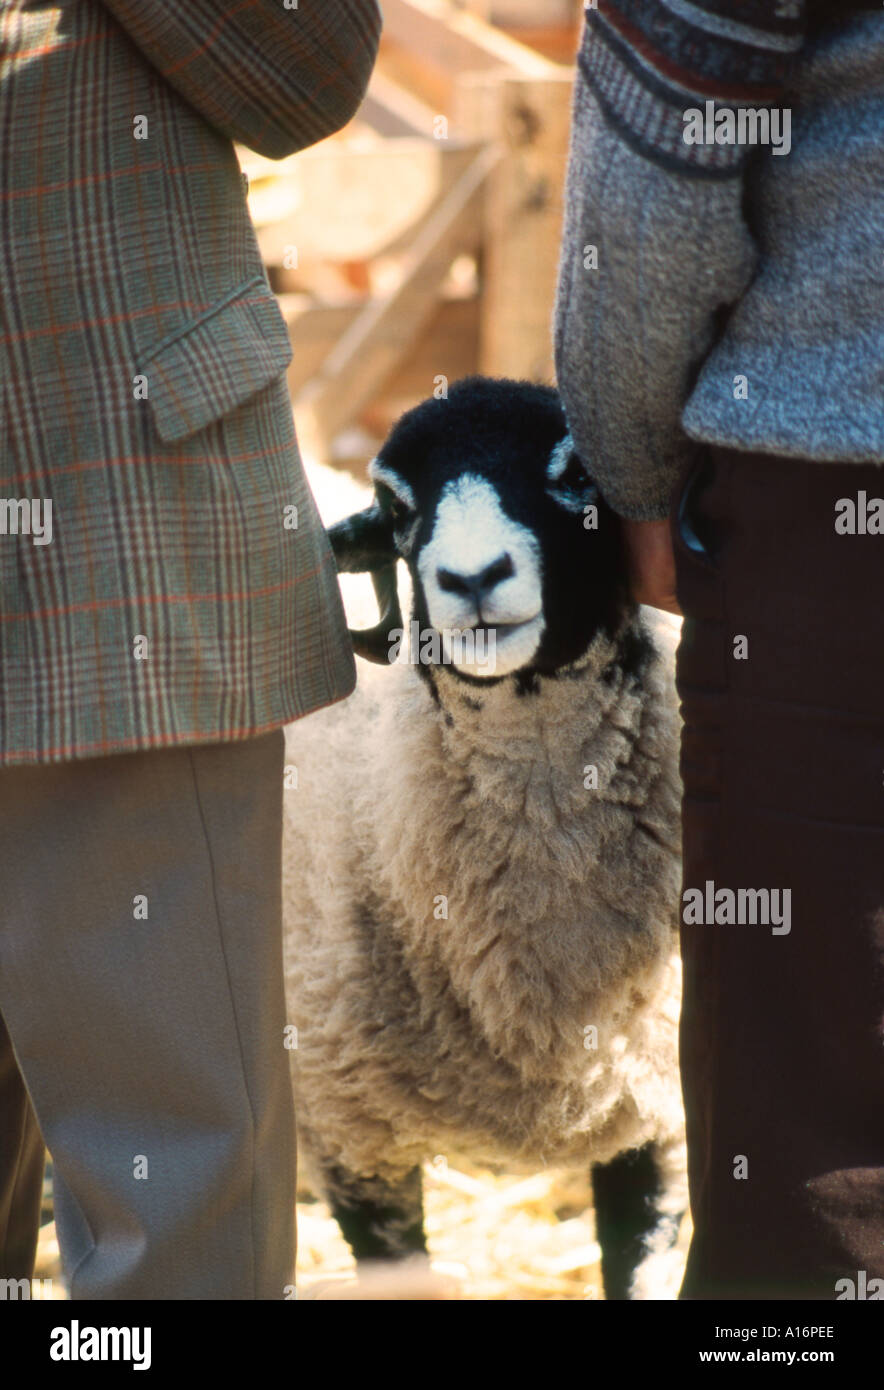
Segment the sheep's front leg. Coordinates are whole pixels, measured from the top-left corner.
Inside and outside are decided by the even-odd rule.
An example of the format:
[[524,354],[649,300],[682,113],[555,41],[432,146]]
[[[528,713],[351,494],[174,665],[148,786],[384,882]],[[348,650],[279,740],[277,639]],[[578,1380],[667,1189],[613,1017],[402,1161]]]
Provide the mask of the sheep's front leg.
[[423,1222],[422,1170],[417,1166],[395,1184],[375,1177],[364,1178],[339,1167],[325,1169],[325,1191],[333,1214],[357,1261],[370,1260],[398,1260],[427,1251]]
[[619,1155],[609,1163],[593,1165],[591,1172],[597,1239],[601,1249],[601,1268],[606,1300],[624,1300],[630,1297],[633,1275],[645,1256],[648,1241],[657,1225],[657,1201],[661,1194],[661,1177],[653,1145],[649,1144]]

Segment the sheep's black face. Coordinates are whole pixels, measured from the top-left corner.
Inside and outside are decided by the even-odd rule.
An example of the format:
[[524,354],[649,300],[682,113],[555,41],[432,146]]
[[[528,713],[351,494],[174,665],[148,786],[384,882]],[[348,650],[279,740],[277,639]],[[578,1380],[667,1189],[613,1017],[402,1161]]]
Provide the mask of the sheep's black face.
[[[523,382],[474,377],[455,383],[446,399],[428,400],[400,418],[370,469],[378,502],[358,528],[354,518],[331,532],[341,568],[353,568],[354,544],[362,549],[362,567],[375,567],[397,555],[409,565],[414,589],[414,616],[421,629],[440,633],[443,660],[464,678],[482,680],[522,672],[551,673],[581,657],[600,628],[614,632],[626,603],[617,523],[572,447],[558,394],[551,388]],[[477,640],[472,644],[450,636],[473,632]]]

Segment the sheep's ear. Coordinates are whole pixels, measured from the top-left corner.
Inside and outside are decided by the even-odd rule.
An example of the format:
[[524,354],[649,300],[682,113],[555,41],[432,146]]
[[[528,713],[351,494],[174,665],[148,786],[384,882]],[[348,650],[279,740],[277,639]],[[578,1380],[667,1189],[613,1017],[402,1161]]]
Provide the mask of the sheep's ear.
[[331,526],[327,532],[335,557],[338,571],[350,573],[373,571],[391,562],[395,563],[396,553],[392,520],[375,502],[370,507]]
[[381,616],[379,623],[371,629],[349,630],[355,653],[367,660],[380,664],[389,663],[393,630],[402,633],[402,620],[398,591],[396,561],[372,570],[371,577]]

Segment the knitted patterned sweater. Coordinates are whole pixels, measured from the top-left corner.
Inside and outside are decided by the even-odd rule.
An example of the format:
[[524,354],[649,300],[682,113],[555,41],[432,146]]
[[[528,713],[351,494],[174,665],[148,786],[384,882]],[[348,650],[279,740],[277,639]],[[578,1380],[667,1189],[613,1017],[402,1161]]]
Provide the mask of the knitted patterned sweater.
[[564,228],[553,328],[558,382],[574,441],[611,506],[626,518],[655,519],[665,517],[675,479],[706,443],[813,460],[884,462],[884,7],[802,0],[600,0],[586,11],[574,93]]

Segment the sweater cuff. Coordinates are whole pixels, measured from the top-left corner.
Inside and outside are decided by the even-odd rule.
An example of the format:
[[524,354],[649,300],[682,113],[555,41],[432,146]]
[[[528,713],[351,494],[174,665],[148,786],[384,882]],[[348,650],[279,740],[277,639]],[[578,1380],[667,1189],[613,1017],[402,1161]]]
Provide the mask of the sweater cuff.
[[769,13],[774,7],[751,2],[740,7],[752,22],[737,21],[721,14],[729,7],[716,0],[599,0],[598,8],[586,7],[584,32],[577,61],[579,75],[588,85],[611,125],[632,149],[674,172],[706,178],[727,178],[739,173],[752,147],[775,133],[770,108],[782,94],[794,57],[803,45],[803,0],[779,8],[792,13],[781,19]]
[[580,450],[579,442],[575,439],[578,454],[589,461],[585,464],[608,507],[621,518],[633,521],[656,521],[666,519],[671,511],[673,494],[679,479],[689,464],[695,460],[703,447],[683,435],[677,456],[655,465],[645,458],[624,463],[621,459],[609,470],[587,444],[585,456]]

